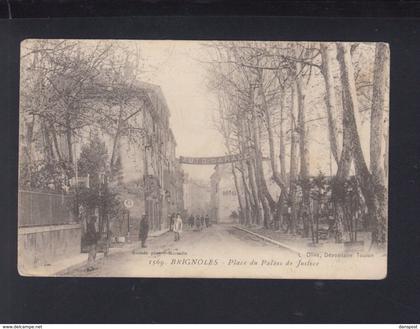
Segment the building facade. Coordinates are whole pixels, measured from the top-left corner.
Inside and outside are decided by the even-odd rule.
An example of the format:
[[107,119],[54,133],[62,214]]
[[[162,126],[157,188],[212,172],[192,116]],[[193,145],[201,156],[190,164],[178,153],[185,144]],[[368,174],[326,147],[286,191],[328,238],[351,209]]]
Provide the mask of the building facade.
[[143,109],[132,118],[144,133],[141,142],[133,142],[130,135],[121,138],[119,145],[119,153],[123,186],[130,187],[127,197],[133,200],[134,206],[130,211],[131,221],[131,232],[135,231],[133,238],[138,230],[138,223],[143,213],[148,215],[150,231],[157,231],[169,228],[169,218],[172,214],[184,211],[183,198],[183,172],[176,156],[176,139],[170,127],[170,113],[163,94],[159,86],[137,81],[136,86],[145,92],[148,98],[148,102],[142,102]]

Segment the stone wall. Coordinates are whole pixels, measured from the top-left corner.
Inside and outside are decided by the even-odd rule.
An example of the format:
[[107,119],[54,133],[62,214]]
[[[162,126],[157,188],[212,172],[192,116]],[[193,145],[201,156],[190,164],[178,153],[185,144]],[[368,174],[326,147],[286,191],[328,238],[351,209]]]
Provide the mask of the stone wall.
[[79,254],[81,250],[81,225],[77,223],[72,224],[56,225],[45,226],[25,227],[18,228],[18,269],[20,274],[24,276],[31,275],[31,269],[41,266],[47,266],[55,261],[60,260]]

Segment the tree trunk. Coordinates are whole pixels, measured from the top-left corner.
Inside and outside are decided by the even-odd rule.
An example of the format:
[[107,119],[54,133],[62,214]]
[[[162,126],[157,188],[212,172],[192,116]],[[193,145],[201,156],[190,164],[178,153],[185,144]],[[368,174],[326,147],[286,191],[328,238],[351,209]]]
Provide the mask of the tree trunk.
[[377,234],[377,243],[383,243],[387,240],[386,236],[387,228],[387,203],[388,199],[385,179],[384,156],[387,152],[386,148],[388,144],[383,145],[384,137],[384,115],[386,110],[389,106],[388,86],[389,76],[389,49],[387,43],[378,43],[376,46],[374,68],[373,90],[372,101],[370,137],[370,168],[374,183],[377,208],[374,210],[377,216],[375,226],[374,234]]
[[36,116],[34,115],[32,115],[32,122],[28,123],[27,124],[26,135],[25,142],[25,146],[24,150],[27,157],[26,163],[31,164],[32,160],[32,152],[33,134],[34,128],[36,121]]
[[252,195],[254,202],[256,213],[256,217],[254,221],[253,219],[253,223],[255,223],[260,224],[262,220],[262,210],[260,200],[258,196],[258,187],[257,187],[253,165],[251,161],[247,161],[248,175],[248,177],[250,184]]
[[333,156],[337,164],[339,163],[341,155],[341,147],[339,143],[339,137],[337,119],[337,115],[338,111],[335,90],[335,85],[334,78],[332,72],[332,64],[331,51],[327,43],[321,43],[320,46],[322,61],[321,71],[324,77],[325,86],[326,92],[326,105],[328,120],[328,125],[330,145]]
[[[268,228],[271,221],[271,210],[275,208],[275,202],[272,197],[268,189],[264,175],[263,165],[262,161],[261,142],[260,136],[261,132],[258,121],[254,116],[253,121],[254,134],[253,135],[254,139],[255,151],[255,160],[256,176],[260,200],[263,207],[264,213],[263,211],[264,224],[263,222],[265,228]],[[256,114],[254,111],[254,115]]]
[[291,208],[291,213],[290,228],[289,226],[290,233],[295,234],[295,227],[297,218],[296,199],[296,188],[298,165],[298,142],[299,136],[296,131],[296,127],[294,117],[294,113],[296,106],[296,84],[293,84],[292,95],[291,118],[291,137],[290,160],[290,178],[289,197],[288,204]]
[[[300,176],[302,183],[301,189],[302,187],[303,206],[309,215],[310,203],[309,167],[310,165],[306,126],[305,99],[305,88],[302,75],[297,77],[297,83],[296,81],[297,89],[298,111],[298,123],[299,139],[300,161]],[[308,238],[309,234],[309,216],[302,216],[303,224],[303,236]],[[297,62],[296,66],[297,68],[297,72],[301,72],[301,64]]]
[[384,185],[385,175],[384,164],[383,160],[384,154],[383,140],[384,128],[384,114],[388,105],[389,97],[388,99],[387,85],[389,77],[389,50],[387,44],[383,43],[378,43],[376,47],[374,67],[373,92],[372,99],[371,122],[370,137],[370,170],[377,184]]
[[242,223],[244,219],[244,213],[245,215],[244,207],[241,196],[241,191],[239,187],[238,179],[237,177],[235,168],[233,164],[231,164],[231,168],[234,180],[234,183],[237,194],[238,199],[238,203],[241,211],[241,216],[240,218]]
[[[246,214],[246,225],[250,224],[252,219],[251,217],[256,211],[253,204],[252,205],[251,197],[247,182],[246,182],[244,161],[240,161],[240,170],[244,191],[246,211],[245,216]],[[247,151],[246,148],[246,144],[243,139],[244,138],[243,119],[238,117],[238,140],[240,152],[245,155]]]
[[248,226],[250,225],[250,213],[251,209],[249,193],[248,191],[245,191],[244,195],[245,207],[245,225]]
[[[283,88],[280,95],[280,112],[279,135],[279,149],[280,171],[280,176],[282,180],[285,184],[287,180],[286,165],[286,150],[285,146],[284,125],[285,98],[285,89]],[[283,223],[284,219],[283,216],[283,212],[287,198],[288,190],[286,183],[285,185],[281,190],[281,192],[277,204],[276,211],[278,219],[279,226]]]
[[[270,193],[268,189],[264,175],[261,147],[261,140],[260,136],[261,134],[260,123],[258,119],[255,106],[253,100],[255,90],[251,88],[251,96],[252,124],[252,130],[251,134],[253,139],[254,146],[256,177],[258,188],[261,194],[260,199],[263,205],[265,220],[269,221],[271,217],[271,211],[265,211],[268,210],[275,209],[275,202]],[[265,198],[268,203],[269,208],[264,207]]]
[[46,157],[47,163],[52,163],[54,159],[54,155],[50,137],[50,133],[49,128],[45,122],[42,123],[42,127],[44,142],[44,150]]
[[274,135],[271,120],[271,114],[269,111],[265,93],[262,82],[262,77],[260,77],[259,88],[260,86],[260,91],[262,99],[262,103],[265,119],[266,117],[266,124],[268,135],[269,148],[270,156],[270,161],[273,177],[273,179],[278,186],[282,189],[286,186],[280,175],[278,171],[277,161],[275,155],[274,139]]
[[[334,229],[333,229],[335,240],[338,244],[342,242],[344,234],[344,224],[346,220],[345,216],[346,212],[346,201],[345,197],[346,193],[344,187],[345,183],[349,176],[352,160],[352,139],[350,130],[347,128],[349,119],[348,112],[343,112],[343,145],[339,163],[338,164],[336,175],[332,185],[332,199],[334,207]],[[343,105],[345,101],[344,90],[343,92]]]
[[271,209],[267,198],[263,195],[262,202],[263,207],[264,211],[264,219],[263,224],[264,228],[270,228],[271,220]]
[[51,123],[50,128],[51,126],[51,132],[53,140],[54,147],[58,158],[61,163],[63,160],[59,147],[57,137],[57,135],[54,127]]
[[[260,222],[262,217],[260,203],[258,197],[257,189],[254,172],[250,159],[245,162],[248,175],[249,186],[251,190],[250,197],[252,208],[252,215],[250,223],[253,224],[256,222]],[[248,151],[253,148],[250,144],[250,135],[249,122],[247,122],[243,118],[240,122],[240,136],[242,136],[241,141],[242,151],[244,154],[250,152]]]
[[123,107],[120,105],[119,115],[118,120],[116,133],[114,137],[113,144],[113,146],[110,161],[110,165],[111,173],[115,172],[114,171],[114,165],[116,154],[116,150],[117,150],[120,133],[122,120]]
[[69,114],[67,110],[66,117],[66,136],[68,152],[68,160],[70,164],[73,164],[73,159],[72,140],[72,134],[73,134],[71,126],[70,114]]
[[246,182],[245,173],[245,168],[242,161],[241,163],[240,161],[240,169],[238,169],[241,175],[241,182],[243,187],[244,201],[245,210],[244,208],[245,222],[245,224],[248,225],[250,224],[250,216],[252,212],[253,207],[250,200],[251,198],[249,189]]
[[251,119],[251,134],[253,142],[255,171],[254,172],[256,180],[258,198],[263,208],[263,212],[264,226],[267,226],[271,215],[269,210],[271,209],[267,205],[268,189],[265,182],[262,164],[261,144],[260,139],[260,131],[258,125],[258,120],[255,106],[254,101],[254,96],[255,90],[252,86],[250,89],[250,107],[252,116]]
[[348,117],[348,125],[344,128],[349,130],[351,136],[352,148],[355,164],[356,175],[361,187],[362,192],[368,209],[368,214],[373,227],[372,232],[372,243],[377,244],[386,242],[386,213],[385,196],[386,192],[383,187],[375,182],[375,180],[369,171],[364,157],[360,141],[357,124],[358,105],[354,77],[353,66],[351,60],[350,49],[348,44],[338,43],[337,47],[339,51],[339,56],[338,56],[345,99],[343,110]]
[[[280,172],[281,178],[283,182],[286,182],[286,152],[285,147],[284,126],[284,121],[285,101],[285,97],[284,90],[283,90],[280,95],[281,99],[280,114],[279,144],[279,152],[280,168]],[[284,189],[287,189],[287,186],[284,186]]]

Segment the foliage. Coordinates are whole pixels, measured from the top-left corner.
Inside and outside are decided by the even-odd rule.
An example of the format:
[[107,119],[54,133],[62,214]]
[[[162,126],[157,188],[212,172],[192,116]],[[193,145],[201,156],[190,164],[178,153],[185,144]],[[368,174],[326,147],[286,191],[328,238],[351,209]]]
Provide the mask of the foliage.
[[119,197],[119,194],[114,191],[110,190],[111,189],[106,190],[103,185],[98,185],[88,188],[84,185],[80,185],[78,189],[78,200],[79,204],[90,211],[94,211],[94,209],[99,208],[105,209],[110,217],[116,217],[122,208],[122,202]]
[[69,182],[68,178],[73,171],[73,169],[65,162],[58,161],[48,162],[44,160],[37,161],[33,161],[30,163],[20,163],[19,182],[19,187],[23,189],[45,191],[67,192],[69,188]]
[[[134,53],[124,47],[125,42],[114,43],[106,41],[54,40],[27,40],[22,45],[21,64],[22,68],[21,85],[21,120],[28,125],[23,125],[22,149],[26,155],[25,160],[31,163],[38,154],[42,153],[48,164],[43,171],[60,164],[68,179],[72,178],[72,172],[67,171],[67,167],[72,167],[74,159],[73,153],[74,139],[82,135],[87,128],[91,130],[100,130],[116,140],[134,126],[138,127],[135,116],[130,118],[130,125],[127,119],[140,110],[131,103],[140,96],[145,97],[133,84],[139,67],[139,52]],[[44,185],[41,181],[31,185]],[[54,170],[48,174],[54,176]],[[28,178],[23,175],[24,179],[28,182]],[[26,171],[34,170],[26,167]],[[111,153],[115,153],[115,146]],[[35,179],[35,175],[30,176]]]
[[350,178],[344,179],[333,178],[332,183],[332,199],[331,197],[333,203],[340,203],[347,206],[353,212],[362,211],[364,208],[364,202],[360,188],[360,184],[355,176],[351,176]]
[[233,210],[230,215],[229,217],[235,219],[239,218],[239,216],[236,210]]
[[92,177],[99,175],[100,172],[105,173],[107,169],[107,165],[108,153],[106,145],[97,135],[94,135],[88,144],[83,145],[80,156],[78,162],[78,171],[80,176],[87,176],[88,174]]
[[90,179],[89,189],[86,185],[79,184],[78,191],[78,201],[83,207],[92,211],[97,208],[105,210],[110,217],[116,217],[120,211],[122,206],[118,191],[108,187],[107,179],[108,175],[107,165],[108,153],[106,144],[96,135],[92,137],[89,144],[83,145],[78,163],[79,175],[84,176],[89,175]]
[[318,175],[311,180],[311,198],[319,202],[328,202],[330,193],[331,191],[331,187],[329,179],[321,172]]

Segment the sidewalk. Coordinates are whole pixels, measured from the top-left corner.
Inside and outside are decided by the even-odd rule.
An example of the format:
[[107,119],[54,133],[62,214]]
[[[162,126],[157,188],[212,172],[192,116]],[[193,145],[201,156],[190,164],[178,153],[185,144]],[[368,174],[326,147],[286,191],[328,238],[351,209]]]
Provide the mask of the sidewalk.
[[[88,253],[80,253],[64,259],[58,260],[50,264],[33,268],[28,270],[28,274],[32,276],[50,277],[51,276],[59,276],[64,273],[83,266],[87,264]],[[109,249],[108,255],[111,255],[123,252],[129,251],[134,248],[135,248],[137,243],[127,244],[116,247],[113,247]],[[96,260],[104,258],[104,253],[97,253]]]
[[311,250],[321,249],[325,251],[331,250],[336,251],[339,249],[342,251],[345,251],[343,243],[337,244],[330,240],[320,240],[319,244],[313,245],[311,237],[305,238],[298,235],[293,235],[279,231],[272,230],[257,226],[248,227],[241,225],[235,225],[235,228],[245,231],[258,237],[268,242],[272,243],[299,253],[304,254]]
[[[33,268],[28,271],[30,275],[47,277],[48,276],[59,276],[64,273],[83,266],[87,264],[88,253],[81,253],[64,259],[58,260],[50,264]],[[127,243],[116,246],[110,248],[108,255],[111,255],[132,250],[136,248],[139,242],[136,241],[131,243]],[[148,237],[153,238],[159,237],[170,231],[167,229],[158,231],[150,232]],[[97,253],[96,260],[102,259],[105,255],[102,253]]]
[[298,235],[293,235],[273,230],[258,226],[247,227],[247,226],[237,224],[234,227],[240,230],[247,232],[264,240],[279,246],[301,254],[305,254],[311,251],[317,251],[321,250],[327,252],[344,252],[361,251],[364,249],[369,248],[370,242],[367,232],[358,232],[359,241],[364,241],[364,244],[360,246],[357,245],[353,247],[351,245],[346,248],[345,243],[337,243],[332,239],[320,240],[318,244],[313,244],[311,237],[305,238]]
[[281,232],[275,231],[267,230],[261,227],[248,227],[241,225],[234,225],[235,228],[256,236],[261,239],[268,242],[276,245],[280,247],[288,249],[295,253],[303,253],[305,244],[309,243],[309,238],[306,242],[302,237],[301,240],[296,241],[292,236],[284,234],[279,233]]

